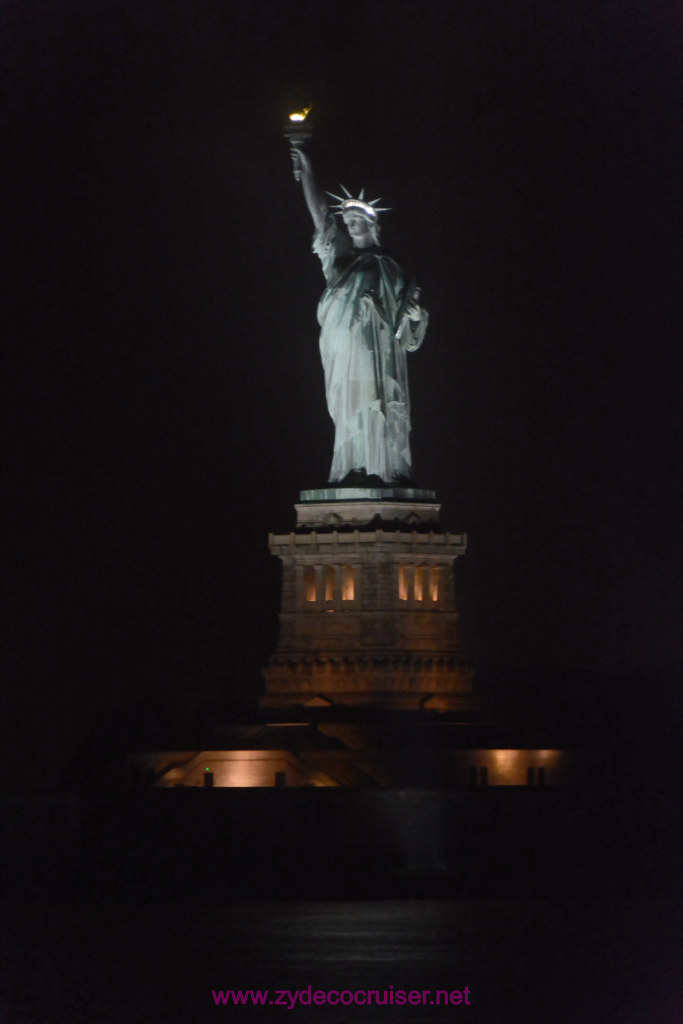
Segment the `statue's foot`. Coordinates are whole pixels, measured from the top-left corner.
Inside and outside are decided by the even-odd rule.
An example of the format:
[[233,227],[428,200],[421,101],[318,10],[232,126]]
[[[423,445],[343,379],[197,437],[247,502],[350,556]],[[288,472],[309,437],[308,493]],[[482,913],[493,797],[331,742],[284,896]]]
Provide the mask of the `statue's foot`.
[[339,486],[346,487],[361,487],[365,488],[374,487],[383,487],[387,485],[377,474],[368,475],[366,470],[364,469],[355,469],[351,471],[339,482]]
[[396,487],[410,487],[414,486],[413,482],[407,477],[402,477],[394,479],[390,481],[386,481],[376,474],[368,474],[364,468],[351,470],[341,481],[337,481],[338,486],[347,487],[379,488]]

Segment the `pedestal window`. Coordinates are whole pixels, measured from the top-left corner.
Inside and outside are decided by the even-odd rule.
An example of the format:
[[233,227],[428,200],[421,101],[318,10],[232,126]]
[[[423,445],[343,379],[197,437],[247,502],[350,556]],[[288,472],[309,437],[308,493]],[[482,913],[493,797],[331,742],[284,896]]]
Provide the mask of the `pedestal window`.
[[432,603],[436,603],[438,601],[439,593],[439,587],[440,567],[436,566],[431,566],[429,572],[429,598]]
[[398,589],[399,600],[403,601],[407,601],[409,596],[409,588],[408,571],[406,566],[401,565],[399,568]]
[[342,567],[342,601],[349,602],[354,600],[355,594],[355,579],[354,568],[351,566],[347,565]]
[[326,603],[333,603],[335,594],[335,569],[331,566],[324,566],[324,597]]
[[413,597],[416,602],[422,602],[425,598],[426,581],[427,571],[424,567],[419,566],[414,569],[414,586]]
[[411,606],[423,607],[436,604],[439,599],[441,572],[441,566],[421,566],[399,565],[398,570],[398,599],[402,602],[407,602]]

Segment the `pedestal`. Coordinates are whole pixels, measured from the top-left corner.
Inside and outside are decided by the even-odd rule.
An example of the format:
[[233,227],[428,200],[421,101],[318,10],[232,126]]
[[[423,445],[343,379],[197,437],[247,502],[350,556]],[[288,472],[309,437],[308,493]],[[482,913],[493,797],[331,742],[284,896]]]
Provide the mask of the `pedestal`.
[[358,706],[416,710],[422,707],[444,711],[471,710],[476,706],[471,691],[471,674],[462,661],[453,575],[453,561],[466,551],[466,535],[442,532],[435,492],[404,488],[328,488],[300,493],[296,530],[286,535],[270,535],[270,550],[284,564],[279,643],[265,671],[266,692],[260,703],[263,708],[325,705]]

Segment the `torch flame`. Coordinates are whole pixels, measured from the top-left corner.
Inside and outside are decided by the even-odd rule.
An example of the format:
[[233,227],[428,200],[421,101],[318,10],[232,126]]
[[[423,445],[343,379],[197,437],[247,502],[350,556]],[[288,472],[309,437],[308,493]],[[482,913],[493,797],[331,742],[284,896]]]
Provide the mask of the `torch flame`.
[[295,112],[289,115],[289,119],[294,122],[303,122],[308,114],[312,108],[312,106],[309,106],[302,109],[301,111]]

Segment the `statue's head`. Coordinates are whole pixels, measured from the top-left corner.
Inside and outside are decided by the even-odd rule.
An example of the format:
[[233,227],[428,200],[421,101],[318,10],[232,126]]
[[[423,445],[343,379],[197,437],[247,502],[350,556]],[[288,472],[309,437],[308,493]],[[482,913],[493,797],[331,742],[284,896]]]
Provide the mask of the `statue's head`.
[[380,227],[378,220],[378,213],[389,209],[375,206],[382,200],[378,198],[369,202],[364,200],[364,188],[357,198],[353,197],[342,184],[342,189],[346,194],[346,198],[327,193],[338,200],[338,205],[333,208],[340,212],[353,242],[360,247],[379,244]]
[[372,217],[367,216],[363,211],[352,208],[342,212],[342,218],[353,243],[360,248],[367,247],[371,245],[379,245],[380,226],[376,215]]

